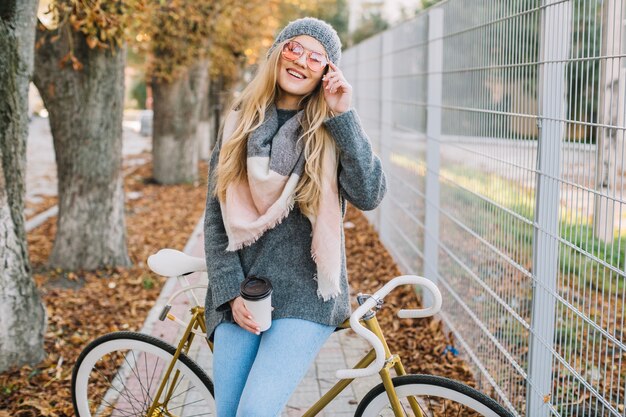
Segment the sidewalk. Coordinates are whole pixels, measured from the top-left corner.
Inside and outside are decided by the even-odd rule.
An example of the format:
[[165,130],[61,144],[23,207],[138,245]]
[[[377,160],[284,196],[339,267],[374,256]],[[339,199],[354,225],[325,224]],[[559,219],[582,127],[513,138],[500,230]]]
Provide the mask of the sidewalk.
[[[351,368],[370,350],[366,341],[357,336],[350,329],[333,333],[322,349],[288,403],[282,415],[284,417],[293,417],[300,416],[337,382],[335,371],[339,369]],[[336,417],[353,416],[359,400],[373,387],[380,382],[380,377],[357,378],[317,416]],[[159,322],[158,316],[169,295],[181,287],[175,277],[167,281],[157,302],[147,318],[142,331],[172,343],[180,336],[182,329],[172,321]],[[206,343],[196,340],[189,354],[207,373],[212,379],[212,354]],[[204,256],[202,220],[200,220],[183,251],[190,255],[200,257]],[[190,301],[183,295],[174,300],[171,312],[181,318],[190,307]],[[189,276],[191,284],[206,282],[206,274],[194,274]],[[204,302],[204,292],[198,290],[197,297],[202,305]]]

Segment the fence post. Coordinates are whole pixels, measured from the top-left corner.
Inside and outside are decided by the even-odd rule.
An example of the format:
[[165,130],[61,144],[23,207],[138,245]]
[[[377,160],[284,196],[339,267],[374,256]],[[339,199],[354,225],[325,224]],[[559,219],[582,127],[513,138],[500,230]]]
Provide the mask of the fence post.
[[558,0],[545,0],[542,16],[540,66],[538,89],[539,111],[538,117],[539,135],[537,153],[537,165],[534,222],[533,257],[533,290],[530,345],[526,399],[526,416],[531,417],[547,416],[549,412],[548,405],[552,391],[552,348],[554,340],[555,314],[558,269],[559,243],[557,239],[559,235],[560,175],[561,144],[565,131],[566,91],[565,71],[569,54],[571,22],[571,3]]
[[[428,12],[427,95],[427,119],[426,138],[427,142],[426,163],[426,190],[424,248],[424,276],[437,283],[438,268],[439,216],[440,194],[439,178],[440,156],[440,148],[439,144],[441,135],[442,112],[441,108],[442,102],[443,39],[444,14],[442,8],[437,8]],[[424,300],[428,304],[432,300],[428,299]]]
[[[391,176],[388,174],[392,168],[390,160],[390,149],[393,137],[392,114],[393,82],[392,78],[393,74],[393,59],[391,55],[393,48],[393,30],[388,30],[382,33],[380,62],[381,60],[381,91],[380,137],[379,147],[383,168],[386,172],[387,184],[390,189]],[[386,224],[386,220],[392,220],[384,218],[391,212],[387,209],[391,203],[391,198],[384,198],[378,210],[378,224],[381,241],[386,242],[388,229]]]

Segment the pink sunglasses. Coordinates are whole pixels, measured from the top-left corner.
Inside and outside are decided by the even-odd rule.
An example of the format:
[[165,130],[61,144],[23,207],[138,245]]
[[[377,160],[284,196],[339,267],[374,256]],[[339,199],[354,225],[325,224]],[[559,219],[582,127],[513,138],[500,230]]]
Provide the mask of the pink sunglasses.
[[325,56],[317,52],[306,49],[299,42],[291,40],[285,44],[282,50],[282,57],[288,61],[294,61],[298,59],[306,52],[307,54],[307,60],[306,58],[307,65],[312,71],[317,72],[323,70],[326,66],[328,62]]

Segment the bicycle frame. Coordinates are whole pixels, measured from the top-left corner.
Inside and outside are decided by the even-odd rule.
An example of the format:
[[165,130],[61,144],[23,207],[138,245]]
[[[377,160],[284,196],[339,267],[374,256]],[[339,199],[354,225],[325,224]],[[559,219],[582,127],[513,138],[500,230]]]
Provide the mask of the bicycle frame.
[[[167,405],[171,398],[179,376],[179,371],[177,370],[163,401],[160,400],[162,394],[168,384],[168,380],[181,353],[188,353],[195,336],[198,328],[204,333],[206,333],[206,326],[204,318],[204,308],[199,306],[195,306],[191,308],[192,316],[177,347],[172,360],[167,369],[155,395],[155,399],[148,411],[147,417],[158,417],[171,415],[167,413]],[[176,318],[171,313],[167,313],[167,318],[176,322]],[[209,341],[207,341],[212,352],[213,350],[213,344]]]
[[[148,417],[159,417],[168,415],[167,406],[178,378],[178,370],[176,373],[168,391],[162,401],[159,400],[165,389],[169,378],[182,351],[187,355],[198,329],[206,335],[206,324],[204,318],[204,307],[194,305],[191,309],[192,316],[178,345],[172,361],[169,365],[164,377],[158,388],[154,402],[147,413]],[[407,375],[404,367],[398,355],[391,353],[376,316],[376,312],[372,312],[360,320],[362,324],[376,335],[383,344],[385,352],[385,365],[379,373],[396,417],[402,417],[404,414],[391,379],[390,369],[393,368],[398,376]],[[314,417],[321,411],[348,386],[352,383],[353,379],[341,379],[303,414],[303,417]],[[372,348],[352,369],[365,368],[375,360],[376,354]],[[409,397],[409,403],[416,417],[424,417],[415,397]],[[339,327],[344,328],[350,328],[349,320],[345,320]],[[166,316],[169,320],[177,321],[176,317],[168,312]],[[212,352],[214,343],[205,338]]]

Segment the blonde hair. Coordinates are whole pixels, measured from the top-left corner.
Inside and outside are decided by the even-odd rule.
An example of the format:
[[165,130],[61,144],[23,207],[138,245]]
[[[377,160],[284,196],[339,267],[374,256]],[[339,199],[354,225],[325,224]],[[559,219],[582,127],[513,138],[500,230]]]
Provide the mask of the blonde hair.
[[[254,78],[230,105],[228,114],[220,126],[219,135],[223,135],[224,123],[232,111],[239,110],[239,117],[235,130],[227,141],[222,138],[222,146],[216,171],[217,179],[214,194],[221,202],[225,200],[227,185],[234,181],[247,181],[247,142],[249,134],[263,123],[266,109],[277,99],[278,64],[283,45],[292,39],[287,39],[276,46],[265,62],[262,62]],[[301,120],[301,134],[297,140],[304,140],[305,167],[295,191],[295,201],[304,215],[317,215],[321,193],[322,161],[327,146],[337,146],[323,124],[324,119],[333,115],[324,98],[321,80],[313,91],[302,97],[299,103],[300,108],[304,105],[303,116]],[[339,153],[335,148],[335,157]]]

